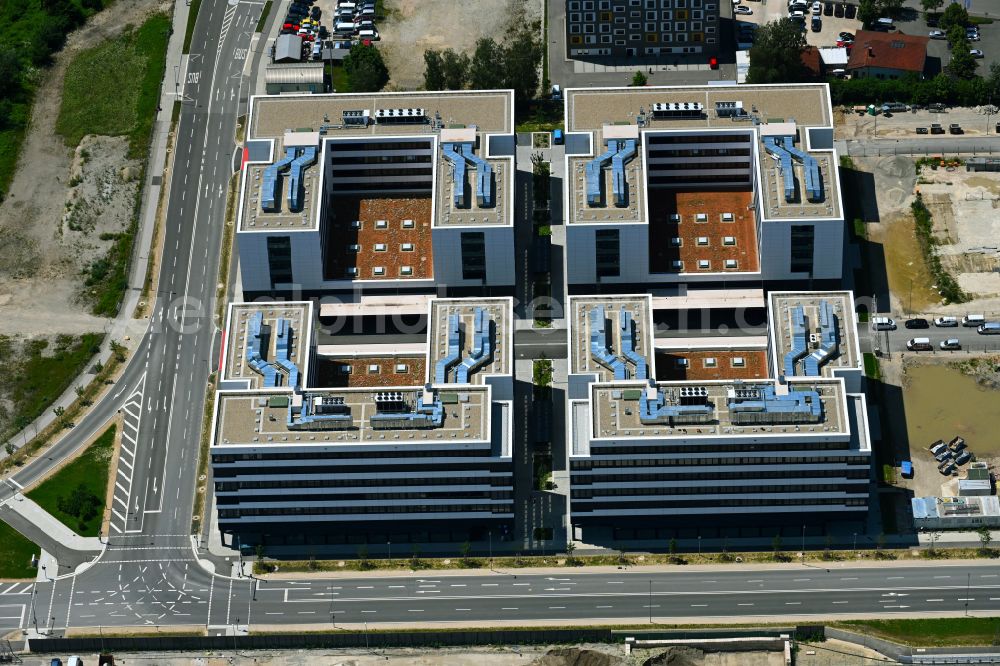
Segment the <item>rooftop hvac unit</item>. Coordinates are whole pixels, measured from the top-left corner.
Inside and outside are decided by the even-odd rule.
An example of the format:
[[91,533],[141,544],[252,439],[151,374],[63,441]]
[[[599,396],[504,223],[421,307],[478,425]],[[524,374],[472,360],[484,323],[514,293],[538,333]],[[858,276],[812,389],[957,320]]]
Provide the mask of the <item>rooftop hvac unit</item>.
[[381,123],[421,123],[427,120],[426,114],[424,108],[398,108],[396,109],[377,109],[375,113],[376,122]]
[[360,220],[355,220],[351,222],[351,228],[354,229],[360,229],[362,225],[362,224]]
[[348,267],[346,270],[346,274],[351,277],[353,277],[357,276],[358,272],[358,271],[357,267]]
[[681,221],[681,215],[678,213],[672,213],[670,216],[670,221],[680,223]]
[[708,217],[706,213],[697,213],[696,216],[696,221],[699,222],[706,222],[708,221]]
[[691,405],[706,404],[708,397],[708,388],[700,386],[685,386],[680,388],[680,393],[679,397],[681,405]]
[[703,105],[698,102],[671,102],[669,103],[654,103],[651,108],[653,117],[659,119],[701,118],[703,110]]
[[408,411],[402,392],[393,391],[391,392],[381,392],[375,394],[376,411],[382,413],[400,413]]
[[364,110],[344,110],[342,116],[342,121],[345,126],[355,126],[366,127],[370,122],[370,111],[366,109]]
[[716,113],[718,117],[731,117],[744,115],[743,105],[741,101],[717,101],[715,103]]
[[733,222],[734,220],[734,214],[730,212],[727,212],[722,214],[722,221],[725,222]]
[[755,400],[761,398],[761,391],[756,388],[734,388],[731,394],[734,399],[739,401],[750,400]]

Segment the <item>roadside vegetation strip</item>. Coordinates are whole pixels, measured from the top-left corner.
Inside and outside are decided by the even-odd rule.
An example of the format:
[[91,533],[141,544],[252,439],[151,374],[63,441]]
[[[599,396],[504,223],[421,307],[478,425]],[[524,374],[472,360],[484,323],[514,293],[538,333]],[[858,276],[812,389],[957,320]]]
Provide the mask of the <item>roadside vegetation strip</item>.
[[866,377],[874,381],[881,381],[881,373],[879,361],[877,357],[873,354],[867,352],[863,354],[865,373]]
[[261,33],[264,27],[272,7],[272,0],[267,0],[264,5],[260,17],[257,22],[255,29],[255,33]]
[[27,579],[34,580],[36,573],[36,569],[32,567],[30,563],[33,555],[37,556],[40,552],[40,548],[7,524],[0,521],[0,579]]
[[100,368],[94,378],[84,389],[70,406],[61,412],[51,424],[43,429],[32,439],[0,462],[0,472],[5,472],[16,466],[21,466],[55,439],[83,412],[84,408],[95,402],[102,393],[107,391],[119,369],[126,359],[126,350],[119,345],[106,363],[102,364],[98,360],[96,364]]
[[207,504],[207,495],[208,491],[207,482],[212,419],[214,411],[216,382],[216,373],[211,373],[206,386],[201,436],[199,446],[199,457],[197,467],[197,480],[193,505],[191,528],[193,534],[198,534],[208,522],[204,514]]
[[[453,557],[425,557],[419,552],[407,551],[407,545],[392,543],[393,560],[383,558],[386,553],[385,544],[360,545],[357,556],[336,559],[270,560],[264,548],[264,560],[255,562],[254,569],[256,574],[391,570],[397,571],[481,569],[506,570],[533,568],[628,567],[633,571],[641,571],[643,567],[670,565],[719,565],[800,563],[799,549],[791,544],[785,549],[753,551],[729,551],[698,554],[685,552],[661,553],[588,555],[557,553],[546,555],[529,555],[486,557],[463,557],[458,547]],[[812,563],[885,561],[996,559],[1000,554],[995,548],[942,548],[939,543],[936,548],[920,547],[902,549],[868,548],[858,550],[817,548],[806,551],[804,561]],[[668,543],[664,542],[663,549],[668,551]],[[794,544],[795,538],[788,538],[789,543]],[[484,544],[476,544],[477,550]]]
[[968,297],[961,288],[958,283],[942,265],[940,258],[935,250],[936,240],[933,236],[933,222],[931,214],[923,201],[922,197],[919,193],[911,205],[911,209],[914,219],[916,235],[926,264],[934,279],[936,287],[942,298],[949,303],[962,303],[968,301]]
[[11,403],[12,409],[2,438],[7,439],[28,426],[40,416],[64,393],[98,353],[104,337],[103,333],[90,333],[79,336],[59,335],[51,342],[43,337],[24,341],[19,353],[12,338],[0,335],[0,362],[8,375],[1,395]]
[[841,622],[834,625],[850,630],[915,647],[940,647],[985,646],[995,645],[1000,624],[1000,617],[955,617],[949,618],[866,620],[856,620]]
[[190,47],[197,18],[202,0],[191,0],[188,9],[188,14],[185,34],[182,46],[182,54],[190,54]]

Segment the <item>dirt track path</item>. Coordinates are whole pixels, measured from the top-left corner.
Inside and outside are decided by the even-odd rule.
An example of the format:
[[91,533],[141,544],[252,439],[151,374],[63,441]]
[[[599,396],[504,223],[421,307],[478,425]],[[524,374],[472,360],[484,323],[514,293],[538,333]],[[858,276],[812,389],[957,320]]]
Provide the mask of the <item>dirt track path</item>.
[[118,0],[111,8],[96,15],[85,25],[72,33],[39,86],[29,127],[9,195],[0,207],[0,285],[0,333],[31,336],[103,330],[105,320],[93,316],[76,299],[81,270],[89,260],[76,242],[60,234],[73,152],[55,132],[66,68],[76,53],[120,34],[127,25],[137,26],[155,10],[170,10],[170,5],[157,0]]

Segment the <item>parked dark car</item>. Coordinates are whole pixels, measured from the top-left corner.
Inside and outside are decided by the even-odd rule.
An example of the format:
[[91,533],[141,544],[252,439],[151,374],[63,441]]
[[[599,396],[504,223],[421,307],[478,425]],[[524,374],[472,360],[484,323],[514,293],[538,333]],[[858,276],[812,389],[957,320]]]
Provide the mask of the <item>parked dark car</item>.
[[971,453],[967,450],[960,453],[955,459],[955,463],[958,465],[963,465],[970,461],[972,457]]
[[917,134],[928,134],[928,128],[926,127],[917,127],[916,130],[915,130]]
[[834,3],[830,2],[826,2],[824,6],[824,15],[828,17],[833,16],[834,10]]
[[925,329],[929,328],[929,322],[924,318],[913,318],[905,321],[904,326],[908,329]]
[[845,18],[850,19],[854,19],[856,15],[857,7],[852,4],[847,4],[845,8]]
[[839,18],[843,18],[845,12],[843,3],[837,3],[835,6],[834,13],[835,17]]

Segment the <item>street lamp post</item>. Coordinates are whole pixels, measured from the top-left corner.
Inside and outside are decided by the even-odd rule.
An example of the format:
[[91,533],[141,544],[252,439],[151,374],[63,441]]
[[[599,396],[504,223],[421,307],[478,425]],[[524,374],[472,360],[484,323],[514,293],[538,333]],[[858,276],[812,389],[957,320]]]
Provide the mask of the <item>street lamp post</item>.
[[491,571],[493,570],[492,553],[492,531],[488,531],[489,541],[489,567]]
[[702,536],[698,535],[697,539],[698,543],[698,552],[699,556],[701,555],[702,551]]
[[389,566],[391,567],[392,560],[391,551],[391,540],[387,539],[387,546],[388,556]]
[[853,535],[853,549],[856,554],[857,550],[857,535],[856,531]]
[[802,545],[800,554],[800,558],[803,565],[804,565],[805,545],[805,537],[806,527],[807,526],[803,525],[802,530]]

